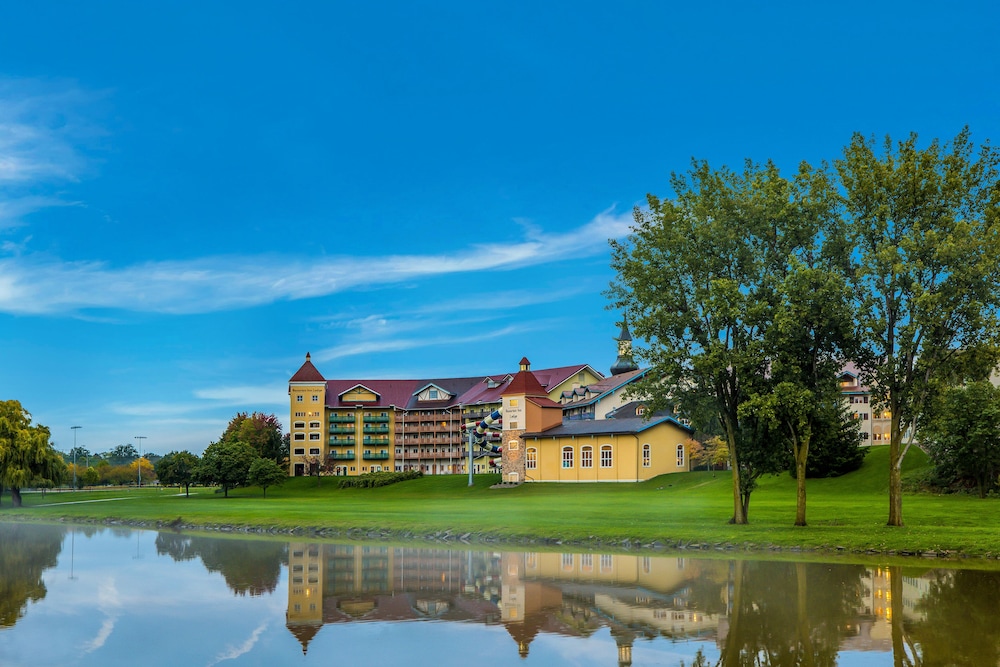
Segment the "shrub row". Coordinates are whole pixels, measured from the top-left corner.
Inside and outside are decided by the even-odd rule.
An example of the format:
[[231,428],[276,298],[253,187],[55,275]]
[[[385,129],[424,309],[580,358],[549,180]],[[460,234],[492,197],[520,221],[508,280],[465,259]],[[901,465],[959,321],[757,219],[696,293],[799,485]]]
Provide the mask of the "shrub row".
[[378,472],[362,474],[356,477],[348,477],[344,478],[339,481],[338,488],[373,488],[385,486],[399,482],[415,479],[422,477],[423,473],[418,470],[409,470],[401,472]]

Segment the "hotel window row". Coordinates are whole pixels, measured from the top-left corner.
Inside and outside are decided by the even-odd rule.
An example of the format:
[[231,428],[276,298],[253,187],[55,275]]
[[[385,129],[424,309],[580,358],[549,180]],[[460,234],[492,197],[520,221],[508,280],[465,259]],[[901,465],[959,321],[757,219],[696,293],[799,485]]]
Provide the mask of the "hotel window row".
[[[580,448],[580,468],[587,469],[594,467],[593,446],[587,445]],[[613,468],[613,449],[611,445],[600,445],[600,468]],[[574,447],[565,445],[562,449],[562,468],[574,468]]]

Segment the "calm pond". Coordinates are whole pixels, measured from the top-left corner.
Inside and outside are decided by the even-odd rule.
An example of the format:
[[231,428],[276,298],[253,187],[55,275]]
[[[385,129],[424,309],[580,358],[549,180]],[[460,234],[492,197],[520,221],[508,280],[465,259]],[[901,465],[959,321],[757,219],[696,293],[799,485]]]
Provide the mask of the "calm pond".
[[891,567],[590,553],[563,553],[433,549],[428,547],[269,541],[114,528],[0,524],[0,666],[15,667],[86,665],[212,666],[217,665],[630,665],[923,665],[1000,665],[1000,572],[940,568],[936,562]]

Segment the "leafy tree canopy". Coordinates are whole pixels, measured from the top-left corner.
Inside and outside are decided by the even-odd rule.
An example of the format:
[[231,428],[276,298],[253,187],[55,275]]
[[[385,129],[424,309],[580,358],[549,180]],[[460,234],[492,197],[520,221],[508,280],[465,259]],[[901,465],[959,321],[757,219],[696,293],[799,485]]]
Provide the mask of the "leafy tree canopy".
[[221,441],[208,445],[195,472],[195,478],[203,484],[220,486],[227,498],[229,489],[246,485],[250,467],[258,457],[253,447],[247,443],[239,441]]
[[67,469],[61,454],[55,450],[51,443],[49,429],[43,425],[33,424],[30,413],[16,400],[0,401],[0,486],[11,487],[13,504],[17,507],[21,506],[21,488],[30,486],[34,480],[48,480],[52,482],[61,482],[65,477]]
[[233,417],[221,437],[220,441],[240,441],[250,444],[257,452],[259,457],[269,459],[280,465],[285,462],[288,455],[287,443],[283,440],[282,425],[275,415],[258,412],[249,413],[241,412]]

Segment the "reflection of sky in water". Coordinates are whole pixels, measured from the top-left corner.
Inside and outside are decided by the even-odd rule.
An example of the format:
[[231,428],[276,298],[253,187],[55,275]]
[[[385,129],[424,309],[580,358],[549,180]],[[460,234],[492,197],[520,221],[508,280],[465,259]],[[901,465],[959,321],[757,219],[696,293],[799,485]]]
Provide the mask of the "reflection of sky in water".
[[[176,540],[171,546],[191,559],[178,561],[157,553],[157,532],[103,529],[66,530],[57,564],[42,575],[48,593],[39,602],[29,603],[24,615],[13,627],[0,629],[0,667],[149,665],[156,666],[398,664],[410,666],[558,665],[590,666],[619,664],[615,637],[606,620],[617,613],[617,627],[640,628],[657,603],[665,619],[670,602],[693,591],[686,577],[701,566],[707,579],[732,592],[732,566],[726,562],[673,558],[660,561],[682,577],[664,591],[589,582],[589,574],[541,584],[549,593],[556,592],[566,609],[596,614],[576,635],[535,626],[526,658],[519,655],[516,634],[494,616],[489,622],[351,620],[337,609],[335,598],[350,603],[352,593],[319,595],[320,610],[339,614],[338,621],[312,627],[307,654],[285,621],[290,608],[289,567],[266,569],[285,553],[285,543],[226,542],[224,550],[217,538],[199,534],[190,536],[196,547],[186,552]],[[483,563],[491,559],[498,570],[482,571],[490,583],[476,595],[496,596],[497,589],[518,579],[505,576],[520,570],[523,581],[531,581],[530,569],[540,574],[546,564],[588,572],[651,559],[594,555],[505,555],[482,552]],[[646,638],[638,628],[632,646],[632,665],[690,665],[699,647],[713,666],[721,654],[715,635]],[[872,667],[894,664],[891,649],[856,651],[856,645],[841,650],[836,663],[841,667]],[[394,587],[404,572],[434,571],[435,565],[422,562],[418,549],[404,549],[387,571]],[[235,595],[223,574],[206,570],[207,562],[229,564],[229,578],[267,589],[278,578],[272,594]],[[774,564],[747,568],[743,580],[749,595],[762,591],[748,583],[766,584],[778,567],[797,567]],[[370,550],[356,545],[344,573],[369,556],[382,563],[394,548],[379,544]],[[388,590],[352,596],[357,599],[408,594],[434,603],[449,594],[417,593],[409,580],[404,592]],[[444,552],[449,577],[462,571],[459,565],[474,562],[469,554]],[[285,556],[290,562],[307,563],[313,547],[295,542]],[[331,576],[333,564],[323,557],[348,553],[329,546],[315,548],[321,559],[320,575]],[[253,557],[259,554],[271,581],[240,581],[242,574],[252,579],[261,571]],[[818,591],[821,572],[842,566],[821,566],[810,571],[814,594]],[[628,598],[641,594],[653,606],[629,605]],[[731,630],[728,620],[718,621],[719,637]],[[876,586],[874,578],[862,578],[866,586]],[[772,606],[787,594],[770,599]],[[467,580],[456,583],[455,594]]]

